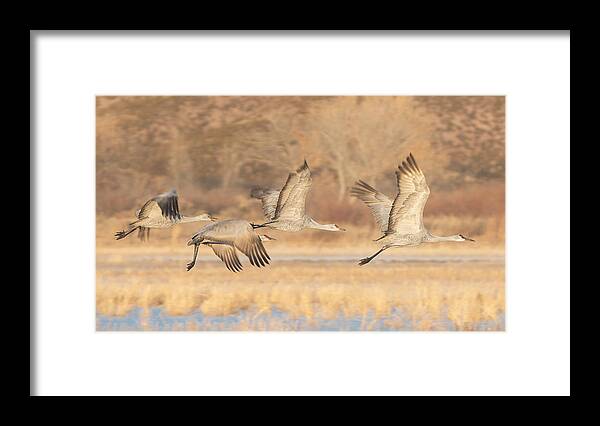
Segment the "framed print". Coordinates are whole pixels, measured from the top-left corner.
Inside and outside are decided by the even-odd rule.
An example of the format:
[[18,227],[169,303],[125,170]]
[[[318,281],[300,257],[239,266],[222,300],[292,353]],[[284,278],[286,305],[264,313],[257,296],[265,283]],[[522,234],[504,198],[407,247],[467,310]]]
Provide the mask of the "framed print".
[[33,247],[31,282],[31,395],[570,395],[570,97],[570,31],[200,31],[30,31],[32,175],[31,179]]

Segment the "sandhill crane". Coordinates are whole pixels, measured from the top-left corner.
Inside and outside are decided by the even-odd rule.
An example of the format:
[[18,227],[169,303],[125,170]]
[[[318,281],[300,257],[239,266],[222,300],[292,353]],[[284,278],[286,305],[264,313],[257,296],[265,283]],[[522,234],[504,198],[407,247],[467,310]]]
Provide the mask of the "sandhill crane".
[[231,219],[211,223],[206,225],[188,241],[187,246],[194,245],[194,251],[193,260],[187,264],[187,271],[191,270],[195,264],[200,244],[206,245],[211,247],[216,255],[224,262],[227,268],[233,272],[237,272],[243,270],[242,265],[237,255],[236,248],[248,257],[252,265],[258,267],[266,266],[269,262],[270,258],[261,242],[274,239],[265,235],[260,236],[255,233],[254,228],[258,228],[262,225],[255,225],[243,220]]
[[369,208],[384,235],[375,241],[380,245],[381,249],[371,256],[361,259],[359,264],[363,265],[369,262],[383,251],[391,247],[406,246],[414,246],[427,242],[462,241],[475,241],[461,234],[443,237],[432,235],[423,225],[423,211],[430,192],[423,173],[411,153],[399,166],[396,172],[398,188],[399,191],[394,201],[361,180],[357,181],[350,193],[364,202]]
[[206,213],[190,217],[181,215],[179,211],[178,198],[175,188],[170,191],[156,196],[147,201],[136,213],[137,220],[129,224],[127,229],[122,231],[116,232],[115,236],[117,240],[124,238],[137,229],[139,238],[144,240],[149,238],[149,233],[151,228],[169,228],[176,224],[203,221],[213,221],[217,219]]
[[263,211],[267,221],[262,225],[275,229],[291,232],[296,232],[308,228],[330,231],[346,231],[335,224],[321,224],[316,221],[305,213],[305,204],[307,195],[310,190],[312,181],[309,167],[305,159],[303,165],[294,172],[290,173],[284,186],[280,191],[271,189],[257,188],[253,189],[250,193],[251,197],[261,200]]

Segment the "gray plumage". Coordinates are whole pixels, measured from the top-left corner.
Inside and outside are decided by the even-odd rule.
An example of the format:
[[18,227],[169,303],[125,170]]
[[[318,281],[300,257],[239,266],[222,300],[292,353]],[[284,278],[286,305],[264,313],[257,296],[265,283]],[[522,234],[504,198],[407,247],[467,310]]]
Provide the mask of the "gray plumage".
[[320,224],[311,217],[306,214],[305,210],[306,198],[310,190],[312,183],[311,172],[306,161],[296,171],[289,174],[286,183],[280,191],[272,189],[256,188],[251,191],[250,196],[261,200],[263,212],[267,221],[262,225],[275,229],[291,232],[297,232],[307,228],[317,229],[331,231],[345,231],[335,224]]
[[276,208],[280,192],[280,191],[271,189],[255,188],[250,193],[251,197],[261,200],[261,203],[264,215],[267,220],[271,220],[275,216]]
[[411,152],[406,160],[399,165],[396,173],[398,189],[398,193],[393,202],[384,194],[378,191],[360,179],[351,190],[351,194],[365,203],[371,211],[383,235],[375,241],[381,246],[380,250],[373,255],[360,260],[359,265],[366,264],[383,251],[391,247],[404,246],[414,246],[426,242],[459,241],[475,241],[460,234],[444,237],[432,235],[425,227],[423,221],[423,211],[430,193],[424,174],[417,164]]
[[129,224],[127,229],[114,234],[117,240],[124,238],[132,232],[138,229],[138,236],[142,241],[149,239],[150,228],[158,228],[165,229],[180,223],[187,223],[201,221],[216,220],[210,215],[205,213],[197,216],[189,217],[180,214],[178,202],[177,190],[173,189],[171,191],[157,195],[148,200],[136,213],[137,220]]
[[261,241],[274,240],[270,237],[257,235],[252,224],[244,220],[231,219],[210,223],[205,226],[188,241],[188,245],[194,245],[194,251],[193,260],[187,264],[187,271],[191,270],[195,264],[200,244],[212,247],[213,251],[225,264],[227,268],[233,272],[237,272],[243,270],[242,265],[237,254],[238,250],[245,254],[249,259],[252,265],[260,268],[269,264],[270,258]]

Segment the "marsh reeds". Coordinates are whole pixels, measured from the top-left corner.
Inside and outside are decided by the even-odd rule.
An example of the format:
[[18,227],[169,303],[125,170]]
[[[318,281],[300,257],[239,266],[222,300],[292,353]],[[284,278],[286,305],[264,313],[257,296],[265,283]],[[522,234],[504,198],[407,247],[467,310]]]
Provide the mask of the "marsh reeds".
[[[274,262],[268,270],[257,270],[248,265],[241,274],[232,274],[219,262],[205,257],[200,260],[196,272],[185,272],[185,255],[152,255],[152,262],[129,249],[120,254],[99,254],[97,267],[96,306],[98,316],[123,316],[135,309],[142,309],[142,317],[147,316],[151,309],[159,308],[166,316],[189,316],[196,313],[209,318],[237,317],[237,321],[229,326],[221,324],[208,329],[262,330],[311,329],[324,322],[350,318],[359,322],[361,331],[377,328],[423,330],[469,330],[486,329],[486,321],[494,329],[503,329],[504,301],[504,267],[502,259],[492,262],[458,262],[446,263],[424,262],[404,263],[384,262],[366,267],[360,267],[351,262],[285,261]],[[176,326],[181,330],[206,329],[202,324]],[[285,322],[274,311],[286,316]]]

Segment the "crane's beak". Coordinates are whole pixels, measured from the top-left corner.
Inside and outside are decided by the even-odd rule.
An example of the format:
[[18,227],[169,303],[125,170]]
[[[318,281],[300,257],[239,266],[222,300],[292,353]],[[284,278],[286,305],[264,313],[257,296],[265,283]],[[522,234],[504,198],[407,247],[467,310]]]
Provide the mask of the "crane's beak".
[[217,221],[218,219],[218,218],[212,215],[209,215],[209,219],[212,221]]
[[468,241],[475,242],[475,240],[470,238],[466,237],[463,236],[464,239]]

